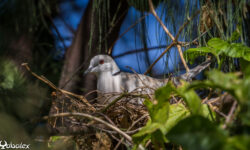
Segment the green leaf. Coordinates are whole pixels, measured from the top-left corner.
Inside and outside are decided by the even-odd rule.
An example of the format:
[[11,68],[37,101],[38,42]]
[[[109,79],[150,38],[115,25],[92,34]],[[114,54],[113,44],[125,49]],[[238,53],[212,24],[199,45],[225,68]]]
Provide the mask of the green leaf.
[[213,54],[216,58],[219,64],[220,64],[220,59],[219,54],[222,52],[219,50],[214,48],[208,47],[199,47],[197,48],[191,48],[185,51],[184,53],[185,57],[187,57],[189,62],[193,63],[196,58],[196,57],[201,56],[203,56],[209,53]]
[[165,133],[165,134],[173,127],[181,120],[185,118],[190,115],[190,113],[188,109],[182,104],[181,103],[178,103],[170,105],[169,116],[169,117],[165,125],[164,126],[163,130],[162,128],[163,133]]
[[247,48],[243,45],[239,43],[231,43],[233,44],[229,44],[231,45],[227,47],[229,48],[223,50],[223,51],[227,56],[237,58],[243,57],[246,49],[244,48]]
[[206,118],[199,116],[191,116],[181,121],[175,126],[173,127],[167,135],[167,138],[172,142],[179,145],[183,146],[184,149],[189,150],[217,150],[221,149],[224,145],[226,137],[222,131],[217,128],[219,127],[216,126]]
[[183,97],[184,100],[192,114],[202,114],[202,112],[201,101],[199,97],[194,90],[190,89],[188,89],[188,85],[190,85],[186,82],[183,82],[182,86],[176,89],[176,92],[182,97]]
[[209,119],[210,121],[214,121],[215,116],[216,118],[216,113],[210,109],[210,107],[206,104],[202,104],[202,116]]
[[227,143],[225,145],[224,150],[249,150],[250,144],[250,136],[248,135],[242,135],[238,136],[234,136],[227,139]]
[[239,39],[240,35],[239,31],[234,31],[230,38],[230,41],[235,41]]
[[167,86],[160,88],[155,92],[155,97],[157,101],[154,102],[154,104],[149,102],[145,102],[147,103],[146,105],[149,111],[150,116],[152,120],[152,122],[157,122],[163,124],[167,121],[169,108],[169,103],[170,95],[172,92],[172,87],[171,85],[167,85]]
[[211,48],[207,47],[199,47],[197,48],[191,48],[187,50],[184,52],[184,56],[186,57],[188,62],[192,64],[195,60],[196,58],[200,56],[204,56],[208,54],[208,53],[212,53],[213,55],[217,55]]
[[240,59],[240,66],[242,73],[243,71],[244,76],[250,76],[250,62],[245,60],[246,59]]
[[244,51],[244,55],[243,58],[248,61],[250,61],[250,49],[249,48]]
[[241,89],[239,89],[238,93],[242,92],[241,93],[242,99],[240,101],[240,117],[242,121],[242,124],[245,125],[250,126],[250,91],[249,93],[250,89],[250,76],[246,76],[243,80],[243,84]]
[[195,52],[204,53],[212,53],[213,51],[211,48],[207,47],[199,47],[197,48],[191,48],[185,51],[185,53],[191,53]]
[[23,84],[24,83],[24,79],[21,74],[18,70],[16,66],[12,63],[9,61],[1,61],[0,64],[1,71],[0,74],[0,89],[10,90],[14,88],[15,86],[19,86]]
[[217,54],[219,54],[221,50],[222,51],[223,51],[227,49],[228,49],[229,45],[229,43],[219,38],[213,38],[209,40],[207,44],[208,44],[208,46],[213,48],[216,49]]
[[222,90],[226,91],[232,95],[236,98],[241,101],[244,101],[245,99],[245,98],[242,91],[243,85],[243,83],[241,79],[239,79],[238,75],[235,73],[224,73],[217,70],[212,70],[207,73],[208,80],[203,81],[203,82],[198,81],[194,81],[190,86],[189,88],[199,88],[203,87],[206,88],[210,87],[216,89],[216,88]]
[[150,134],[151,134],[160,128],[161,125],[158,123],[154,123],[148,122],[146,126],[145,126],[138,132],[132,136],[134,142],[137,143],[143,143],[141,142],[145,141],[146,138],[147,140],[149,135],[151,138]]

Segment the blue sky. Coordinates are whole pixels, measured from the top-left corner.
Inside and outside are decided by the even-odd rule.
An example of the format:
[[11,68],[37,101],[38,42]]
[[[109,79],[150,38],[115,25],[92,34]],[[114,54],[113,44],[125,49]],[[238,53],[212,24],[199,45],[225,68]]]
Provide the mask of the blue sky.
[[[73,1],[66,1],[60,4],[60,8],[61,16],[54,19],[54,23],[57,27],[60,33],[64,40],[66,47],[70,46],[75,32],[86,7],[88,3],[88,0],[77,0]],[[143,44],[140,37],[141,37],[141,25],[139,24],[132,29],[128,32],[120,39],[116,43],[114,47],[112,55],[115,56],[133,50],[143,48]],[[161,45],[165,45],[169,44],[169,40],[165,33],[159,24],[156,20],[151,14],[146,17],[145,21],[146,23],[147,47],[153,47]],[[131,71],[125,67],[128,66],[132,67],[136,72],[140,73],[144,73],[148,67],[148,66],[145,60],[146,56],[144,52],[139,52],[141,53],[136,53],[117,58],[115,59],[119,67],[124,71]],[[171,57],[165,56],[157,63],[153,69],[153,73],[156,75],[172,72],[174,68],[179,61],[179,55],[176,50],[176,48],[173,48],[168,55]],[[138,11],[132,7],[131,7],[121,27],[120,34],[125,31],[140,18],[142,14]],[[62,42],[53,28],[52,28],[56,41],[55,45],[57,50],[61,56],[64,54],[65,50]],[[150,64],[163,52],[165,48],[164,48],[150,50],[148,53]],[[163,21],[166,14],[163,9],[162,5],[161,5],[155,9]],[[165,23],[169,29],[172,34],[173,32],[173,26],[168,21]],[[177,16],[179,17],[184,18],[184,14],[183,16]],[[184,5],[184,2],[182,1],[181,5]],[[176,29],[178,29],[178,25],[177,23]]]

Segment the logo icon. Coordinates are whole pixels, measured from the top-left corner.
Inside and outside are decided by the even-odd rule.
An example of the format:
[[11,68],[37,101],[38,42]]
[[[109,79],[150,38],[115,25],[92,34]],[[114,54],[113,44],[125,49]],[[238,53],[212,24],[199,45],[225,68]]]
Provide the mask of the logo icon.
[[13,144],[12,142],[8,143],[4,140],[5,141],[0,140],[0,149],[29,149],[30,144],[21,144],[23,143],[17,144]]
[[3,143],[5,144],[2,144],[2,141],[0,141],[0,147],[1,149],[5,149],[5,148],[8,144],[5,140]]

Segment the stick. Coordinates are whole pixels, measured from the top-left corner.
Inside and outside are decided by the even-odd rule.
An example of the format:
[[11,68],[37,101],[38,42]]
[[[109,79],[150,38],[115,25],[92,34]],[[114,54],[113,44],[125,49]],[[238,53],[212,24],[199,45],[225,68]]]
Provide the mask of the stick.
[[48,85],[52,88],[55,89],[55,90],[65,94],[73,96],[80,99],[81,100],[88,106],[92,108],[91,109],[95,111],[95,108],[88,102],[84,96],[75,94],[65,90],[57,88],[54,84],[44,77],[42,75],[42,77],[33,72],[32,72],[27,63],[22,63],[22,67],[23,65],[27,70],[28,71],[34,76],[38,79],[42,81]]
[[235,99],[234,103],[233,103],[231,108],[226,118],[226,120],[222,128],[225,129],[230,122],[232,121],[233,115],[237,106],[237,102]]
[[61,117],[74,116],[78,116],[87,118],[98,122],[103,124],[117,132],[127,139],[128,141],[132,142],[132,138],[129,135],[122,131],[120,129],[113,125],[105,121],[104,121],[101,119],[94,116],[88,115],[90,114],[80,113],[74,113],[67,112],[63,113],[55,114],[43,117],[43,119],[47,119],[46,120],[50,118]]
[[[158,16],[156,12],[155,11],[152,1],[153,0],[148,0],[150,9],[150,12],[154,15],[157,20],[161,25],[163,29],[170,38],[171,38],[174,43],[178,43],[179,42],[175,42],[179,40],[177,39],[172,35],[164,24]],[[177,45],[177,48],[181,58],[181,60],[187,72],[189,71],[189,69],[183,56],[183,53],[182,53],[180,45]],[[183,29],[185,27],[184,25]],[[182,30],[182,28],[179,29]]]
[[144,74],[145,75],[149,73],[152,69],[155,64],[162,58],[160,57],[163,57],[165,53],[169,51],[170,49],[171,48],[175,45],[177,44],[173,42],[164,50],[164,52],[152,63]]
[[117,39],[113,42],[108,51],[108,54],[111,55],[113,46],[114,46],[117,41],[122,37],[131,29],[144,19],[146,19],[144,18],[150,14],[147,14],[145,15],[140,18],[138,19],[140,20],[138,20],[124,31]]

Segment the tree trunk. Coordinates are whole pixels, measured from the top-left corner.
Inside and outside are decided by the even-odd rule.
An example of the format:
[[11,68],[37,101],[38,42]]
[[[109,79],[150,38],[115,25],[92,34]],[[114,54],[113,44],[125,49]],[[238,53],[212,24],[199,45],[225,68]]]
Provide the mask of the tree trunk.
[[[88,93],[88,92],[96,89],[96,77],[90,74],[84,77],[83,76],[79,69],[82,71],[86,69],[88,62],[91,57],[100,53],[106,53],[107,50],[115,40],[119,34],[120,27],[127,13],[128,9],[128,5],[126,0],[119,0],[121,1],[113,0],[90,0],[90,1],[81,20],[74,39],[71,46],[67,50],[65,56],[65,60],[59,83],[59,87],[72,92],[79,93]],[[89,100],[97,95],[93,94],[88,96]],[[79,91],[80,87],[84,90]]]

